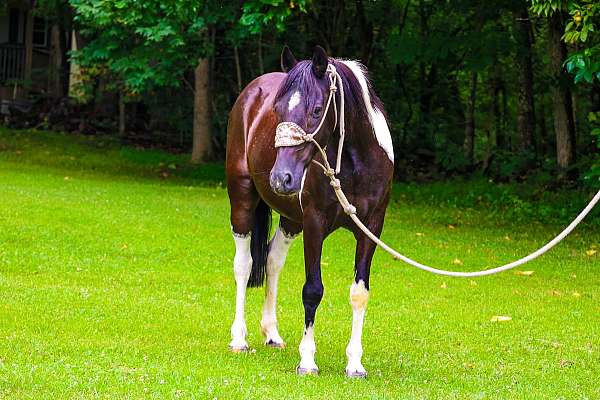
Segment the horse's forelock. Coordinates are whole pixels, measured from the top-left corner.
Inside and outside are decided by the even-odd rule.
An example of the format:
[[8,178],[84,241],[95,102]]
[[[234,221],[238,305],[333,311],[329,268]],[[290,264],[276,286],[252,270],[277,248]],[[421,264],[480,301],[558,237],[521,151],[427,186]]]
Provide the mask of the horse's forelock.
[[[310,104],[311,97],[310,95],[318,86],[318,81],[312,70],[312,65],[310,60],[304,60],[299,62],[288,72],[286,77],[281,84],[276,95],[275,101],[279,100],[292,90],[299,90],[303,95],[303,99],[306,105]],[[342,79],[344,87],[346,115],[355,115],[363,118],[368,116],[368,109],[365,103],[361,85],[354,73],[345,63],[348,61],[330,58],[329,62],[335,66]],[[379,99],[372,89],[370,84],[368,84],[368,96],[372,104],[373,108],[377,109],[383,113],[383,107]],[[365,69],[361,65],[361,72],[368,83],[369,81],[368,76]]]

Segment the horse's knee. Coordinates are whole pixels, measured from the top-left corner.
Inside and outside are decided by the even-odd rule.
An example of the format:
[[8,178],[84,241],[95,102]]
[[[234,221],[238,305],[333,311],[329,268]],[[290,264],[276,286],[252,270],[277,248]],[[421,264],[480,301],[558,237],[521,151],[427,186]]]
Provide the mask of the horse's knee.
[[324,289],[322,282],[318,281],[313,282],[307,282],[303,287],[303,302],[307,304],[313,304],[318,305],[323,297]]
[[353,310],[360,311],[366,309],[369,297],[369,291],[365,286],[365,282],[362,280],[357,280],[359,281],[352,284],[350,290],[350,303]]
[[305,320],[306,326],[310,326],[314,321],[316,310],[321,301],[324,292],[324,288],[322,282],[318,281],[316,282],[308,282],[304,285],[302,294],[303,302],[305,309]]
[[294,235],[288,235],[279,228],[276,232],[274,237],[270,244],[269,254],[267,260],[267,274],[270,275],[278,274],[285,263],[289,248],[294,239]]

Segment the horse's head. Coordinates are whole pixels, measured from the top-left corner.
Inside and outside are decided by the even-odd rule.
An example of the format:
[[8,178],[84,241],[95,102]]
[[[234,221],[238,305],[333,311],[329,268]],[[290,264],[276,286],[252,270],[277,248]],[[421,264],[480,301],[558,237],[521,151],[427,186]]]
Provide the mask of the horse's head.
[[[298,62],[286,45],[283,50],[281,57],[282,68],[288,75],[281,84],[274,103],[274,110],[280,123],[286,122],[285,127],[307,134],[313,133],[325,118],[321,127],[314,138],[323,146],[327,143],[335,125],[333,109],[325,110],[330,91],[330,83],[326,74],[329,60],[324,48],[316,46],[312,59]],[[301,189],[304,172],[317,151],[316,146],[308,141],[294,144],[288,144],[277,147],[276,160],[270,174],[270,184],[274,191],[280,194],[290,195],[298,193]]]

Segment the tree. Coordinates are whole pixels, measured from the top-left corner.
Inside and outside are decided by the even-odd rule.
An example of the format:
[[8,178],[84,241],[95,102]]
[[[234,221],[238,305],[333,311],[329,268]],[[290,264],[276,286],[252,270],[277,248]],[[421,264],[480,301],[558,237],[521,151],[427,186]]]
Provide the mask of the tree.
[[512,13],[513,17],[513,34],[516,44],[516,59],[519,72],[517,75],[518,79],[517,86],[517,128],[518,148],[523,153],[528,153],[533,151],[535,130],[535,115],[533,86],[532,41],[531,36],[532,30],[527,7],[525,0],[518,0]]
[[563,18],[561,12],[556,12],[549,17],[548,22],[549,40],[548,40],[551,65],[554,78],[554,83],[552,87],[554,126],[556,138],[556,146],[557,162],[559,167],[564,170],[568,169],[575,161],[576,156],[575,151],[575,127],[573,114],[572,97],[571,91],[565,78],[566,71],[562,65],[567,55],[566,47],[564,43],[561,39],[564,29]]

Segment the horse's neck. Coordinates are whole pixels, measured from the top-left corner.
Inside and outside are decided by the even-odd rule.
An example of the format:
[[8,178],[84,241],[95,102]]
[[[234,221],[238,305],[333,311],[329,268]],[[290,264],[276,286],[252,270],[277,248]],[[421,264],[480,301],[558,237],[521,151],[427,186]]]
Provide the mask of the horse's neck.
[[[366,123],[354,117],[353,120],[346,123],[346,133],[343,145],[342,160],[342,169],[347,168],[352,168],[356,174],[355,169],[361,165],[371,165],[377,161],[374,147],[379,145],[373,133],[371,125],[368,121]],[[332,166],[335,168],[340,136],[338,131],[334,134],[328,144],[328,158]]]

